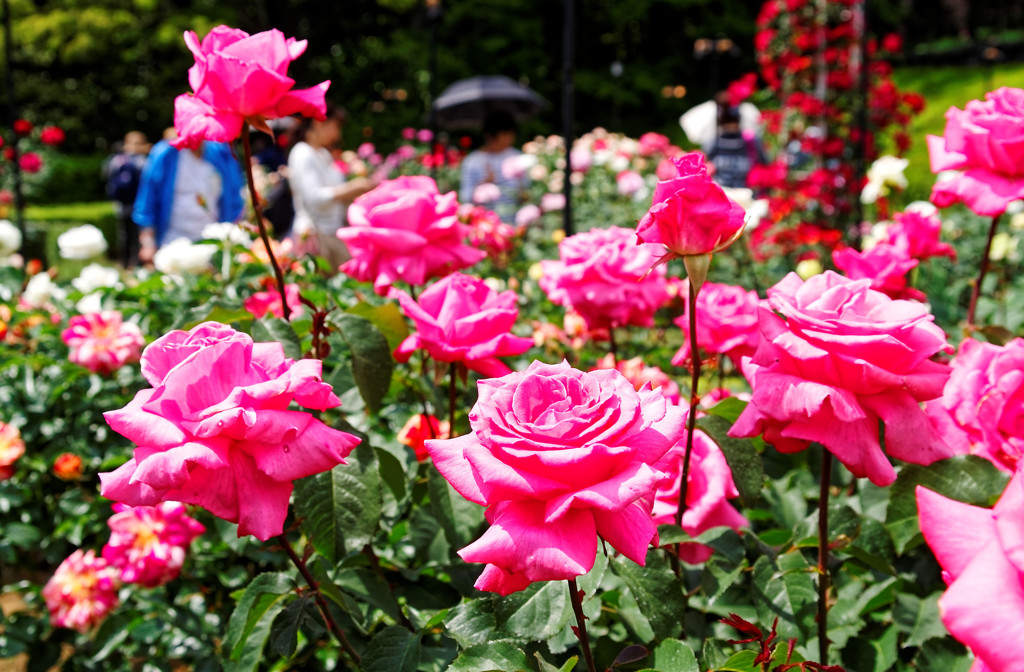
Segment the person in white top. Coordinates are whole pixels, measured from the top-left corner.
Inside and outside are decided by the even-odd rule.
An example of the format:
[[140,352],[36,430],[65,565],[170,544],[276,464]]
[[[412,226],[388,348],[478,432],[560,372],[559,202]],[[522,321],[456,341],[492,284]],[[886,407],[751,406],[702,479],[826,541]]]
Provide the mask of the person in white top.
[[345,209],[355,198],[376,186],[376,179],[361,178],[347,181],[337,166],[330,150],[341,140],[341,129],[346,117],[343,109],[328,101],[326,119],[322,121],[304,118],[295,131],[295,143],[288,156],[288,178],[294,201],[295,217],[291,236],[299,243],[299,248],[325,257],[334,269],[350,258],[347,247],[335,234],[345,223]]
[[[489,114],[484,123],[484,146],[468,154],[461,164],[461,179],[459,193],[460,202],[482,205],[496,212],[503,222],[513,222],[517,208],[524,200],[524,192],[529,186],[526,176],[515,176],[504,168],[505,162],[521,154],[520,150],[513,147],[516,136],[516,123],[511,114],[499,110]],[[497,189],[477,190],[481,185],[492,185]]]

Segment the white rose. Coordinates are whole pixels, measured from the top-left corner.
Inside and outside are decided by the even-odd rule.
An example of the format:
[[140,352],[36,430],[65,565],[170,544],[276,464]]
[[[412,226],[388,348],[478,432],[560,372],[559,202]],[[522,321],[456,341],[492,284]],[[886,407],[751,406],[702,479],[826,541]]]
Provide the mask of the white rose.
[[185,238],[180,238],[159,248],[154,256],[153,263],[157,270],[169,275],[181,276],[201,273],[210,269],[212,256],[218,250],[217,246],[209,244],[194,244]]
[[76,304],[76,310],[81,314],[97,313],[103,311],[102,302],[102,294],[95,292],[82,297]]
[[117,269],[112,267],[92,263],[83,268],[78,277],[72,280],[71,283],[77,290],[85,294],[104,288],[116,287],[120,279],[120,275]]
[[252,242],[250,236],[237,224],[229,222],[221,222],[206,225],[201,232],[201,238],[229,242],[233,245],[240,245],[248,247]]
[[22,239],[20,231],[8,220],[0,220],[0,257],[6,257],[18,251],[21,247]]
[[47,273],[41,272],[31,277],[22,294],[22,299],[26,305],[32,308],[41,308],[60,292]]
[[907,159],[898,158],[890,155],[883,155],[871,164],[867,172],[867,183],[861,193],[861,202],[866,203],[874,203],[879,196],[887,195],[891,188],[905,189],[909,185],[904,172],[909,163]]
[[60,235],[57,240],[60,256],[65,259],[84,260],[103,254],[107,250],[108,245],[101,230],[93,225],[87,224],[69,229]]

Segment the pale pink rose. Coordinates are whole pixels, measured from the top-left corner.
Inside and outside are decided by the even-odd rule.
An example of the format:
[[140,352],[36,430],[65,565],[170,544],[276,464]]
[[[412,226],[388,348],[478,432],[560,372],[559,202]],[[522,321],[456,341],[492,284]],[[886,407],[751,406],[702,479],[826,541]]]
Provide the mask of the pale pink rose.
[[325,81],[310,89],[292,90],[295,81],[287,76],[288,65],[305,51],[307,42],[288,38],[275,29],[250,35],[244,31],[221,25],[212,29],[201,42],[193,31],[185,31],[184,39],[196,62],[189,70],[189,82],[193,92],[176,97],[174,122],[179,137],[171,143],[177,147],[197,147],[202,140],[229,142],[239,137],[244,123],[268,130],[266,120],[299,114],[321,120],[325,118],[325,94],[330,82]]
[[280,343],[254,343],[248,335],[221,324],[207,321],[188,332],[172,331],[148,346],[142,357],[142,373],[153,387],[139,391],[126,407],[103,414],[109,426],[135,443],[134,458],[113,472],[100,474],[102,496],[134,506],[154,505],[167,500],[202,506],[218,517],[239,524],[239,535],[252,534],[263,541],[282,532],[294,480],[332,469],[359,443],[358,437],[330,428],[309,413],[288,408],[290,403],[321,411],[341,404],[328,385],[320,380],[322,363],[315,359],[289,360]]
[[[707,434],[698,429],[694,433],[688,478],[687,505],[681,525],[688,535],[695,537],[712,528],[723,526],[736,530],[750,526],[748,521],[727,500],[739,496],[728,464],[722,451]],[[686,442],[684,438],[665,454],[654,467],[670,476],[658,488],[652,513],[655,524],[674,524],[679,502]],[[704,563],[712,554],[713,549],[695,542],[680,544],[680,558],[690,564]]]
[[617,187],[617,191],[620,196],[630,197],[640,191],[644,186],[644,182],[643,178],[638,172],[631,170],[627,170],[618,174],[616,178]]
[[1004,87],[987,93],[984,101],[970,100],[963,111],[953,106],[947,110],[944,137],[928,136],[932,173],[951,170],[963,171],[950,178],[940,180],[933,186],[932,201],[942,208],[959,201],[980,215],[995,216],[1004,212],[1009,203],[1024,198],[1024,89]]
[[993,509],[986,509],[955,501],[918,486],[917,495],[921,532],[942,568],[948,588],[939,601],[939,611],[943,623],[952,635],[970,648],[977,658],[971,672],[1018,672],[1024,657],[1024,549],[1021,532],[1024,528],[1024,472],[1018,470]]
[[501,189],[495,184],[486,182],[480,184],[473,190],[472,199],[473,203],[483,205],[497,200],[501,198]]
[[869,287],[869,280],[851,280],[829,271],[802,282],[793,272],[768,291],[768,300],[759,306],[759,327],[762,337],[756,354],[743,368],[753,388],[752,399],[729,432],[738,437],[764,435],[764,440],[782,452],[798,452],[814,441],[825,445],[856,477],[866,477],[879,486],[891,485],[897,475],[879,444],[880,421],[885,423],[885,450],[891,456],[917,464],[927,464],[954,454],[920,407],[920,402],[940,397],[951,368],[931,360],[936,353],[950,351],[944,334],[921,303],[893,300]]
[[525,227],[537,221],[542,216],[542,211],[536,204],[526,204],[519,209],[515,216],[515,224],[519,227]]
[[585,173],[590,169],[593,163],[593,155],[589,149],[585,147],[577,147],[571,150],[570,157],[571,167],[574,172],[578,172]]
[[638,391],[647,384],[653,389],[661,389],[663,395],[670,404],[678,404],[680,399],[680,391],[677,383],[658,367],[646,365],[640,357],[616,361],[614,354],[608,353],[590,370],[614,369],[623,374],[633,385]]
[[968,338],[961,342],[958,354],[951,363],[952,373],[944,389],[942,397],[926,404],[926,412],[957,454],[976,454],[984,457],[1006,471],[1015,471],[1024,453],[1024,340],[1017,338],[1002,347]]
[[0,421],[0,481],[6,480],[12,476],[14,471],[13,464],[25,453],[25,446],[18,429],[13,425]]
[[936,211],[929,213],[911,210],[894,215],[895,222],[887,230],[887,243],[905,251],[907,257],[922,260],[937,256],[946,256],[953,260],[957,257],[952,245],[940,241],[942,222]]
[[881,242],[863,253],[853,248],[841,248],[833,251],[833,264],[849,278],[856,280],[869,279],[871,288],[884,293],[894,299],[906,299],[925,300],[923,293],[907,285],[907,273],[918,266],[918,260],[910,258],[905,248]]
[[657,542],[657,529],[651,517],[655,487],[665,476],[652,467],[685,432],[683,410],[667,404],[661,392],[644,387],[638,393],[627,379],[614,370],[583,373],[564,363],[553,366],[534,361],[526,371],[478,382],[479,397],[469,416],[472,433],[451,440],[427,440],[427,448],[439,472],[467,499],[487,507],[486,516],[491,525],[481,538],[458,552],[465,561],[488,563],[474,586],[506,595],[539,581],[572,579],[589,571],[595,562],[598,536],[629,559],[643,565],[649,545]]
[[[659,181],[655,188],[651,207],[638,223],[636,234],[639,241],[664,245],[668,251],[667,257],[681,257],[687,262],[687,273],[698,288],[703,284],[711,254],[725,249],[740,236],[743,230],[745,211],[741,206],[730,199],[721,188],[708,177],[703,154],[694,152],[672,159],[678,173],[670,179]],[[704,257],[702,274],[690,263],[694,257]]]
[[69,358],[71,362],[82,366],[95,373],[110,374],[128,363],[139,361],[142,348],[145,344],[145,340],[138,325],[130,322],[123,322],[121,312],[110,310],[70,317],[68,328],[62,332],[62,339],[70,349]]
[[658,154],[666,153],[671,145],[671,142],[667,136],[653,132],[647,132],[640,136],[638,140],[638,151],[641,156],[648,157]]
[[597,228],[565,238],[559,244],[559,261],[545,260],[541,262],[543,275],[538,283],[553,303],[566,306],[582,315],[590,329],[630,325],[653,326],[653,314],[668,301],[664,266],[650,271],[657,261],[661,249],[652,245],[637,245],[633,230],[620,227],[611,227],[606,229]]
[[[280,293],[275,286],[270,286],[267,290],[254,293],[244,301],[243,308],[257,318],[261,318],[269,313],[275,317],[283,317],[283,308]],[[285,296],[293,319],[303,314],[304,306],[299,297],[299,286],[293,283],[285,284]]]
[[424,143],[430,143],[434,137],[433,132],[429,129],[421,129],[416,132],[416,138],[419,142]]
[[564,210],[565,206],[565,195],[561,193],[555,193],[549,192],[542,195],[540,202],[540,207],[542,211],[547,212]]
[[438,362],[461,362],[468,368],[488,376],[502,376],[511,371],[498,357],[520,355],[534,345],[532,338],[524,338],[513,335],[511,330],[518,316],[516,292],[509,290],[499,294],[485,284],[483,280],[454,272],[424,290],[417,301],[401,290],[393,288],[389,296],[398,299],[404,313],[414,321],[416,330],[399,345],[394,354],[397,361],[406,362],[416,350],[423,349]]
[[205,531],[205,526],[187,515],[185,506],[175,502],[162,502],[154,506],[143,506],[133,507],[118,503],[113,504],[114,514],[106,521],[112,533],[101,554],[111,565],[119,570],[121,580],[126,583],[134,583],[150,588],[162,585],[179,576],[188,548],[193,540]]
[[441,195],[434,180],[425,176],[404,176],[384,183],[357,198],[348,209],[349,226],[341,228],[337,234],[347,245],[353,258],[340,267],[343,272],[363,282],[373,282],[375,291],[384,296],[392,284],[400,280],[410,285],[423,285],[429,278],[438,277],[475,264],[487,255],[462,243],[469,231],[458,219],[458,205],[455,192]]
[[[727,355],[738,367],[743,357],[754,355],[760,339],[758,327],[758,306],[760,302],[757,292],[738,286],[706,282],[697,296],[697,344],[706,353]],[[674,321],[683,333],[682,346],[673,357],[672,364],[679,367],[691,358],[689,330],[689,291],[685,288],[679,291],[684,300],[684,313]]]
[[53,626],[72,629],[84,633],[98,625],[118,603],[119,572],[102,557],[97,557],[92,550],[86,551],[78,549],[64,560],[42,590]]
[[656,169],[656,177],[662,181],[671,180],[678,176],[679,172],[672,158],[665,158],[658,162]]

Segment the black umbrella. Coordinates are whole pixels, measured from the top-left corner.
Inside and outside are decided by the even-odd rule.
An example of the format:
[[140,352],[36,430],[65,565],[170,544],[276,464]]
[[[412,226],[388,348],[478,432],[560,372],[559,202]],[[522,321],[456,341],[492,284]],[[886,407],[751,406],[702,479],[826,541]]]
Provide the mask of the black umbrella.
[[533,90],[507,77],[498,75],[494,76],[478,76],[458,81],[446,88],[433,103],[433,110],[437,126],[448,129],[478,129],[482,127],[486,116],[490,113],[499,110],[508,112],[520,123],[533,117],[541,109],[547,106],[547,102]]

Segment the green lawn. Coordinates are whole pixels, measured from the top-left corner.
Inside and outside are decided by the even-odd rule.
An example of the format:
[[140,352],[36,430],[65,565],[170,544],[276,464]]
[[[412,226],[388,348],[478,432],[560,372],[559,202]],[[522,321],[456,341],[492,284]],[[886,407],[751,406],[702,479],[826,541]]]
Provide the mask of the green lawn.
[[906,175],[910,183],[909,192],[914,198],[927,199],[934,179],[929,167],[927,144],[925,139],[927,134],[942,135],[945,125],[945,112],[952,106],[963,108],[968,100],[983,98],[987,91],[1003,86],[1024,86],[1024,64],[1014,63],[989,67],[981,66],[906,67],[897,69],[894,74],[895,83],[902,91],[913,91],[925,96],[926,108],[913,122],[909,131],[914,142],[906,157],[910,160]]

